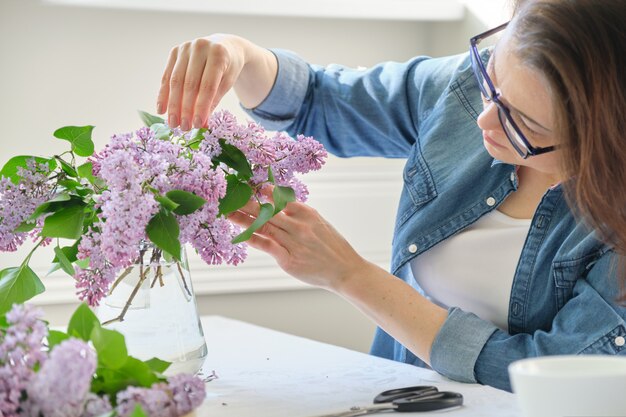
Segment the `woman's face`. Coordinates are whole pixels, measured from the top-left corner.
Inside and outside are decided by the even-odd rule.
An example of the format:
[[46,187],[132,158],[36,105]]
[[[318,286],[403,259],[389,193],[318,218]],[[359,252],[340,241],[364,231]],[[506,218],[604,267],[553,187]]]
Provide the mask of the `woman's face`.
[[[544,147],[556,144],[557,140],[554,127],[553,104],[546,82],[540,73],[523,65],[521,61],[508,49],[509,37],[506,33],[498,43],[490,58],[487,69],[496,89],[500,94],[500,100],[510,109],[512,117],[529,142],[536,147]],[[484,108],[477,121],[478,125],[483,131],[484,145],[491,156],[506,163],[532,168],[547,174],[559,176],[559,150],[523,159],[512,146],[507,137],[499,120],[497,106],[492,102],[488,102],[483,99]]]

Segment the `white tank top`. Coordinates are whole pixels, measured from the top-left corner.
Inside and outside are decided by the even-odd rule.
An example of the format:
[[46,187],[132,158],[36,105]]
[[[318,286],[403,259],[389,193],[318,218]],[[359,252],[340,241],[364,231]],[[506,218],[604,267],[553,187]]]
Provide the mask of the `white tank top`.
[[516,219],[495,210],[479,218],[477,222],[420,255],[411,261],[411,268],[416,281],[432,301],[445,308],[454,306],[475,314],[482,319],[490,321],[503,330],[508,330],[508,314],[511,286],[521,251],[531,223],[531,219]]

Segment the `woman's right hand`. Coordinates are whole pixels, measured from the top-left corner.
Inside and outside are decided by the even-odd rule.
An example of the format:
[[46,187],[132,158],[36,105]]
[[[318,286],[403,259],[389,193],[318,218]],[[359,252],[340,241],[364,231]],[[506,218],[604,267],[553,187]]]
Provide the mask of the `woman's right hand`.
[[186,42],[172,48],[163,75],[157,101],[157,110],[158,114],[168,113],[168,123],[170,127],[180,126],[183,131],[193,128],[206,127],[208,118],[227,91],[234,87],[244,107],[253,107],[259,104],[270,91],[276,75],[277,67],[276,58],[271,52],[235,35],[215,34],[210,36]]

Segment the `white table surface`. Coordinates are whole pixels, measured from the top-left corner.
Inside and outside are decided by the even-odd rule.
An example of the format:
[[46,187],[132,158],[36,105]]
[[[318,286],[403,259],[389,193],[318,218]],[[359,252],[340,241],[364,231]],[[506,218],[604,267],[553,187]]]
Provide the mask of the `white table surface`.
[[353,406],[363,406],[371,403],[374,396],[384,390],[414,385],[435,385],[441,390],[459,391],[464,397],[464,406],[453,410],[430,412],[402,413],[397,416],[432,415],[444,415],[452,417],[517,417],[521,415],[514,396],[507,392],[476,384],[465,384],[451,381],[432,371],[380,358],[230,319],[217,316],[201,317],[208,348],[208,355],[203,368],[205,375],[215,371],[219,378],[207,383],[207,397],[203,405],[194,414],[199,417],[311,417],[326,413],[346,411]]

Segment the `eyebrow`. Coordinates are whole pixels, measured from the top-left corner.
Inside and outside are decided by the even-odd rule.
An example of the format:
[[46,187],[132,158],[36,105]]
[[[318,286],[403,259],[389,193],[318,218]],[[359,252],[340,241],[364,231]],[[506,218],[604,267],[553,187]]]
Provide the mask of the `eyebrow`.
[[[536,125],[547,132],[552,132],[552,130],[547,128],[515,107],[508,103],[507,106],[508,107],[532,123]],[[492,73],[493,75],[492,80],[494,84],[494,88],[497,81],[497,78],[495,70],[496,55],[495,53],[497,45],[495,45],[492,50],[491,57],[490,55],[491,61],[491,65],[493,70]]]

